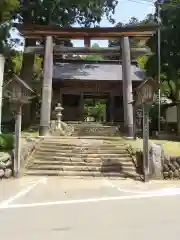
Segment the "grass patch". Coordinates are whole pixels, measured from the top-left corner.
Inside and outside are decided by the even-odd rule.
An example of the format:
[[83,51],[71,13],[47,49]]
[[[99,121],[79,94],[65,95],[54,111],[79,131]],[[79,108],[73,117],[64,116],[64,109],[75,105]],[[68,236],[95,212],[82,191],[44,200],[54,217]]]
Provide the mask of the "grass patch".
[[22,137],[38,137],[39,136],[39,132],[37,131],[38,132],[33,132],[25,130],[26,131],[22,131],[21,134]]
[[39,126],[35,125],[33,126],[28,127],[30,128],[25,129],[21,132],[21,136],[24,137],[38,137],[39,135]]
[[13,134],[2,134],[4,133],[0,134],[0,151],[5,151],[12,150],[14,147],[14,138]]
[[[176,141],[164,140],[150,139],[150,142],[161,144],[163,147],[165,154],[171,156],[180,156],[180,142]],[[138,139],[136,140],[124,140],[126,143],[132,146],[132,148],[137,149],[141,149],[142,151],[143,147],[143,141],[142,139]]]

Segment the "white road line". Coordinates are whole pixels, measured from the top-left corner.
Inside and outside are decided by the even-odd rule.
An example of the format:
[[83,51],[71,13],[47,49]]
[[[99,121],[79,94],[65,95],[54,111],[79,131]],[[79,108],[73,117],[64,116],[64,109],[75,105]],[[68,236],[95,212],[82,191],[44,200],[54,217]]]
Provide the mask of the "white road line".
[[124,189],[115,185],[110,181],[106,179],[105,180],[106,184],[112,187],[113,188],[114,188],[120,192],[126,193],[139,194],[159,193],[160,192],[168,191],[170,192],[176,190],[174,191],[179,191],[180,193],[180,189],[175,187],[168,188],[164,188],[154,191],[136,191],[129,189],[131,190]]
[[45,184],[47,180],[47,178],[42,178],[40,179],[33,184],[24,189],[20,191],[15,195],[4,201],[0,203],[0,208],[4,208],[5,206],[5,208],[9,206],[9,204],[18,199],[21,197],[25,196],[28,193],[38,185],[38,184],[43,183]]
[[93,198],[86,199],[68,200],[63,201],[47,202],[38,203],[22,204],[18,204],[6,205],[0,206],[0,210],[7,209],[13,209],[26,208],[43,207],[59,205],[77,204],[82,203],[96,203],[104,201],[127,200],[137,199],[141,199],[157,197],[162,197],[175,196],[180,195],[180,191],[176,191],[176,189],[173,190],[175,191],[172,191],[168,192],[168,191],[153,193],[137,195],[125,196],[111,197]]

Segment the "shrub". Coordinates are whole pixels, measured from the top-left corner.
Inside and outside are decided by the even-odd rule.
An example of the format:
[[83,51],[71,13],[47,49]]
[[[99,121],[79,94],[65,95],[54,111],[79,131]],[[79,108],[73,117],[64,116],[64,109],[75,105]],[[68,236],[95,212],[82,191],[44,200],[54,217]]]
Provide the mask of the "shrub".
[[0,150],[10,150],[14,148],[14,136],[11,134],[0,134]]

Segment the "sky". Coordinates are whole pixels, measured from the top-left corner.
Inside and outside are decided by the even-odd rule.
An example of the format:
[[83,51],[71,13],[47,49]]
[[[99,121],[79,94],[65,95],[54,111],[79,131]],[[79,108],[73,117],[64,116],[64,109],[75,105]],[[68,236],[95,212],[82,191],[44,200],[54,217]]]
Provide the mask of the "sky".
[[[152,3],[146,1],[148,0],[142,1],[144,0],[118,0],[118,5],[117,5],[114,17],[114,18],[117,24],[118,22],[127,23],[131,17],[135,17],[140,20],[142,20],[148,15],[146,14],[154,13],[154,7]],[[92,45],[93,43],[97,43],[102,47],[107,47],[108,45],[108,41],[102,40],[95,40],[97,41],[92,41]],[[105,18],[104,18],[101,23],[100,26],[103,27],[113,27],[113,25],[109,23],[107,19]],[[83,47],[84,44],[83,41],[78,40],[74,40],[73,43],[75,47]]]

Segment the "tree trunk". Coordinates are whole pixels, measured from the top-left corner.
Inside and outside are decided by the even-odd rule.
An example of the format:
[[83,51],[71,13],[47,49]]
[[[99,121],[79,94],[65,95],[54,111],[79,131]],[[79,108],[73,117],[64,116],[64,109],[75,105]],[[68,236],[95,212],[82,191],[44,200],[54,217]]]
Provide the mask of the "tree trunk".
[[[31,85],[33,76],[33,72],[34,62],[35,55],[33,54],[31,54],[23,53],[23,59],[21,71],[20,76],[21,74],[21,79],[27,83],[29,85]],[[31,124],[31,113],[30,108],[31,110],[31,104],[29,104],[24,106],[23,105],[22,118],[22,122],[23,126],[27,126]],[[35,46],[36,44],[36,40],[32,39],[26,39],[25,42],[25,47],[30,46]]]
[[178,83],[176,85],[176,95],[177,109],[177,135],[180,136],[180,87]]
[[0,56],[0,134],[2,130],[2,123],[1,125],[2,117],[2,98],[3,100],[2,92],[2,88],[4,80],[4,70],[5,62],[5,58],[1,53]]

